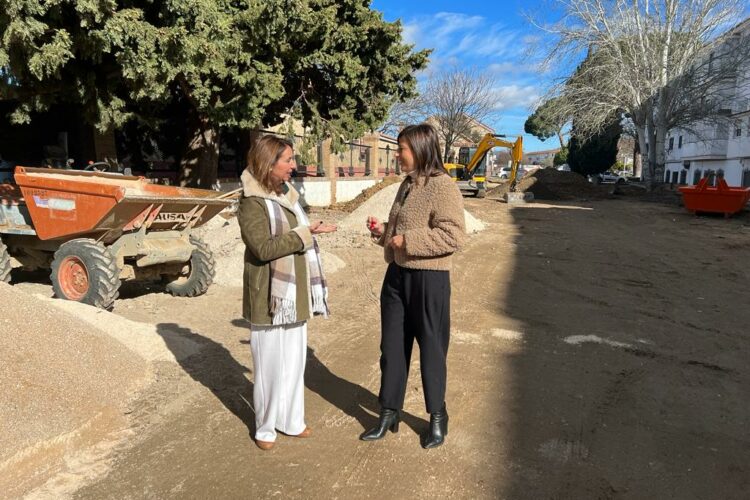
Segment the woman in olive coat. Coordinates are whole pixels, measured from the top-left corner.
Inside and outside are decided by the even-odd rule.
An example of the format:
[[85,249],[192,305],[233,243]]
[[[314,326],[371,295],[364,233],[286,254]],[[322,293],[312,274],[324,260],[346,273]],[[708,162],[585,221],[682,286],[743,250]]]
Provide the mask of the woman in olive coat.
[[268,134],[260,139],[248,153],[248,166],[242,175],[243,193],[238,212],[238,219],[245,246],[243,285],[243,317],[251,323],[251,345],[254,367],[254,407],[256,418],[255,440],[258,447],[267,451],[274,446],[278,431],[295,437],[308,437],[311,433],[304,420],[304,377],[307,337],[307,321],[313,314],[328,315],[327,289],[321,266],[318,247],[313,235],[337,230],[335,226],[318,221],[310,223],[299,202],[299,194],[288,182],[295,167],[293,147],[290,142]]

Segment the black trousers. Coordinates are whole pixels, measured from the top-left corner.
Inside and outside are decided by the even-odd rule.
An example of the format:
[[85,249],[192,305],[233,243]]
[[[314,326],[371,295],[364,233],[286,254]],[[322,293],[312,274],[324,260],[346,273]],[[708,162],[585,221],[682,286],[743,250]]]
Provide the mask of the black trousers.
[[387,270],[380,296],[382,332],[380,350],[381,383],[379,402],[383,408],[399,409],[403,407],[412,349],[415,338],[419,344],[422,380],[427,412],[432,413],[440,411],[444,403],[446,388],[446,363],[450,334],[450,277],[448,271],[438,271],[407,269],[391,263]]

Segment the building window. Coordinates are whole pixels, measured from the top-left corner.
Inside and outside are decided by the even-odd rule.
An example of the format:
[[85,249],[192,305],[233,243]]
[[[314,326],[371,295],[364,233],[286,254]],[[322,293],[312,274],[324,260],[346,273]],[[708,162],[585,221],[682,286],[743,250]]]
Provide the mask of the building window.
[[716,181],[715,171],[711,169],[708,169],[704,171],[703,176],[704,178],[708,178],[708,180],[707,184],[710,186],[715,186],[715,179]]
[[678,173],[677,171],[673,171],[671,180],[672,184],[676,184],[678,181]]
[[685,185],[687,182],[687,170],[685,170],[683,169],[680,173],[679,184],[681,185]]
[[700,169],[696,169],[693,174],[693,180],[692,184],[696,186],[699,182],[701,178],[701,171]]
[[750,187],[750,169],[744,169],[742,175],[742,187]]
[[684,136],[680,135],[678,141],[678,148],[681,148],[683,143],[683,137]]
[[673,149],[674,145],[674,137],[670,137],[669,140],[669,144],[668,149],[671,151]]
[[720,169],[716,171],[716,176],[717,180],[719,179],[723,179],[725,175],[725,173],[723,169]]
[[735,137],[741,137],[742,133],[742,129],[739,127],[737,127],[735,131]]
[[665,170],[665,176],[664,181],[665,183],[669,183],[670,181],[670,170]]

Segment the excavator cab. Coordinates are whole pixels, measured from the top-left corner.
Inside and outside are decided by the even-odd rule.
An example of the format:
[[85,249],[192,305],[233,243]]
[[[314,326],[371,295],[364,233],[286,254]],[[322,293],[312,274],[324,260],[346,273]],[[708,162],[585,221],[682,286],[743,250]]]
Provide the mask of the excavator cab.
[[486,195],[486,161],[487,153],[495,147],[507,147],[511,149],[512,167],[509,180],[511,189],[515,186],[518,167],[522,158],[522,136],[517,137],[515,142],[504,141],[505,135],[493,134],[486,134],[475,147],[463,147],[459,149],[459,164],[446,163],[445,167],[457,182],[460,190],[465,193],[473,194],[477,197],[482,198]]

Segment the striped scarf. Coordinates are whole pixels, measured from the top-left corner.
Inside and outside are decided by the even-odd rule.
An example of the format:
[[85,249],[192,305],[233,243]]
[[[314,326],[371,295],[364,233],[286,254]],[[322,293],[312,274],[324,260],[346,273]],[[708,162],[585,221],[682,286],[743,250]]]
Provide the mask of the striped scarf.
[[[273,317],[272,324],[277,325],[290,324],[297,321],[296,306],[296,282],[294,254],[276,259],[270,262],[270,279],[271,283],[270,292],[270,310]],[[322,315],[327,318],[329,314],[327,302],[328,290],[321,263],[319,247],[317,241],[313,235],[313,247],[305,252],[309,281],[309,291],[308,298],[311,312],[316,315]],[[290,225],[279,204],[275,200],[265,199],[266,206],[269,214],[271,237],[277,237],[290,231]],[[292,206],[299,225],[309,226],[309,220],[298,201]]]

